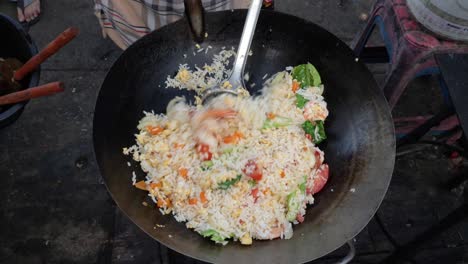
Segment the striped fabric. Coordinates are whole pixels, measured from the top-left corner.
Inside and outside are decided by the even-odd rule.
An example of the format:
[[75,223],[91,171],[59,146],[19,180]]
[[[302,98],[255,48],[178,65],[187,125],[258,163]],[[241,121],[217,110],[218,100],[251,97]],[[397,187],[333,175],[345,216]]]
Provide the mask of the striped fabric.
[[[158,28],[181,19],[184,15],[184,0],[95,0],[95,10],[103,31],[103,36],[111,38],[120,48],[125,49],[131,44],[141,37]],[[248,8],[250,0],[202,0],[204,8],[207,12],[244,8]],[[264,0],[264,6],[271,6],[273,0]]]

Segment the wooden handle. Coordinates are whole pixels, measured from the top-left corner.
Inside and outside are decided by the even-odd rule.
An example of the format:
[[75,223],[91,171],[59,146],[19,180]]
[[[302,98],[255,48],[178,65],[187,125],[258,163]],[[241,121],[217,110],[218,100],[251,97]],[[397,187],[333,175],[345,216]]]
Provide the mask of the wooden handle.
[[34,98],[51,95],[57,93],[64,91],[64,87],[62,82],[54,82],[46,84],[40,86],[29,88],[28,89],[5,95],[0,97],[0,105],[14,104],[19,102],[28,100]]
[[194,40],[199,43],[203,42],[204,38],[205,31],[204,18],[204,11],[203,6],[201,0],[184,0],[185,11],[188,21],[192,34]]
[[22,80],[28,74],[33,71],[43,62],[48,58],[53,55],[64,46],[77,36],[80,31],[76,28],[70,27],[63,32],[55,39],[51,42],[42,50],[25,63],[22,67],[17,70],[14,75],[14,79],[18,81]]

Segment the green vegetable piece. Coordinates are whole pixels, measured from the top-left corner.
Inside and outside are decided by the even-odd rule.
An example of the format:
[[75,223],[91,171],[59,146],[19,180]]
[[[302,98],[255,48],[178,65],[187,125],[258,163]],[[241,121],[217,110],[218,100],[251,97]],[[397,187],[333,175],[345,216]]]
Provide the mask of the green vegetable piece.
[[[324,127],[324,122],[320,120],[313,123],[311,121],[307,120],[302,125],[303,128],[306,134],[308,134],[312,137],[313,143],[318,144],[327,138]],[[315,132],[317,128],[317,133],[315,133]]]
[[293,221],[295,220],[300,208],[299,198],[296,190],[288,195],[287,197],[288,211],[286,215],[287,220],[289,221]]
[[256,185],[257,183],[257,181],[256,181],[252,179],[248,181],[249,185],[253,186],[252,187]]
[[228,238],[224,237],[216,231],[212,229],[209,229],[201,232],[199,232],[204,238],[208,237],[213,241],[217,243],[220,243],[225,244],[226,242],[225,240]]
[[288,126],[292,124],[292,119],[284,117],[276,116],[275,118],[271,119],[266,119],[262,128],[264,129],[273,128],[278,128]]
[[304,88],[308,86],[319,86],[321,83],[321,79],[319,74],[317,70],[312,64],[308,63],[306,64],[299,65],[295,67],[294,67],[291,73],[293,78],[298,81],[300,82],[300,88]]
[[223,150],[223,154],[229,154],[233,152],[234,148],[232,147],[228,148],[226,148]]
[[315,126],[308,120],[306,121],[302,124],[302,128],[303,128],[305,133],[311,135],[311,136],[313,135],[315,130]]
[[304,176],[304,182],[300,184],[299,183],[299,187],[298,185],[300,191],[304,194],[305,194],[306,190],[307,176]]
[[221,189],[225,190],[229,188],[233,185],[241,180],[242,175],[240,174],[238,174],[237,177],[229,180],[227,180],[219,184],[218,183],[218,188]]
[[209,230],[206,230],[199,233],[204,237],[210,237],[215,234],[219,234],[218,232],[212,229],[207,229]]
[[297,93],[295,94],[296,98],[296,105],[297,107],[302,109],[309,100],[305,98],[300,94]]
[[203,161],[201,165],[202,172],[203,171],[205,171],[211,168],[213,165],[214,164],[212,160],[207,160],[209,161]]
[[273,128],[273,121],[269,119],[266,119],[262,128],[263,129]]

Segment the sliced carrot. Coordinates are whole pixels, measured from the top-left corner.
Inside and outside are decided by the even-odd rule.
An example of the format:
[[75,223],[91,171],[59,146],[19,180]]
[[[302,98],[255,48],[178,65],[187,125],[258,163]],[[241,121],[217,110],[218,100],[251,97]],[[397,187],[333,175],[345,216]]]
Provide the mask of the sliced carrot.
[[238,131],[237,130],[234,134],[240,139],[240,138],[244,138],[244,134],[242,132]]
[[139,189],[147,191],[147,186],[145,182],[145,181],[142,180],[140,181],[136,183],[135,182],[135,187]]
[[166,205],[166,207],[171,207],[171,202],[169,198],[166,198],[164,201]]
[[300,83],[294,80],[293,79],[292,87],[292,91],[295,92],[299,89]]
[[200,192],[200,199],[202,203],[206,203],[207,202],[207,198],[206,197],[205,192],[201,191],[203,192]]
[[233,135],[230,135],[225,137],[224,136],[223,141],[226,145],[227,144],[235,143],[237,139],[238,138]]
[[169,207],[171,206],[171,202],[169,198],[164,199],[160,198],[158,198],[157,201],[157,206],[161,208],[162,207],[167,206],[165,207]]
[[175,143],[173,144],[174,148],[179,149],[184,147],[185,145],[186,144],[181,144]]
[[269,112],[268,114],[267,112],[267,119],[271,120],[275,118],[277,116],[273,113]]
[[285,177],[285,173],[284,170],[281,170],[280,174],[281,178],[284,178]]
[[187,174],[188,176],[188,170],[185,168],[179,168],[178,172],[181,176],[182,177],[185,179],[189,178],[188,177]]
[[160,188],[162,187],[162,183],[160,182],[156,183],[150,183],[150,185],[151,189]]
[[197,203],[197,198],[190,198],[189,200],[189,204],[192,205],[198,204]]
[[165,204],[163,199],[158,199],[157,202],[157,206],[161,208],[161,207],[165,206],[163,205]]
[[240,139],[244,137],[244,135],[239,131],[237,131],[230,135],[223,138],[223,142],[226,144],[233,144],[237,143]]
[[146,127],[148,132],[152,135],[157,135],[161,133],[161,132],[165,129],[159,126],[148,126]]

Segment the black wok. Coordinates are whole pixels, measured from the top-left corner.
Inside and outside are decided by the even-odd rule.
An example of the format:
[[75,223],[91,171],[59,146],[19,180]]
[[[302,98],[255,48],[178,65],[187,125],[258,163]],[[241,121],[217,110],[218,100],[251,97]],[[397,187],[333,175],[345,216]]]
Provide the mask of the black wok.
[[[247,62],[246,71],[250,73],[250,80],[258,84],[250,91],[256,91],[261,85],[263,76],[283,70],[287,66],[310,62],[316,66],[321,75],[330,112],[326,125],[328,140],[323,146],[331,173],[329,182],[321,193],[316,196],[316,203],[308,209],[304,223],[296,226],[291,240],[255,241],[252,246],[242,246],[237,243],[231,243],[223,247],[213,243],[190,230],[170,216],[162,216],[154,206],[146,207],[141,205],[147,194],[131,186],[131,173],[136,171],[138,179],[144,179],[144,174],[133,161],[131,168],[126,165],[130,159],[122,154],[122,148],[133,145],[137,124],[144,111],[164,112],[168,101],[178,94],[193,99],[193,94],[172,89],[163,89],[166,76],[174,75],[181,63],[202,65],[223,47],[237,46],[245,19],[246,11],[208,13],[205,17],[208,35],[203,46],[214,47],[207,55],[203,52],[193,56],[195,47],[185,21],[180,21],[150,34],[129,47],[115,63],[109,72],[102,86],[96,105],[94,121],[94,143],[96,157],[103,177],[110,193],[123,212],[147,234],[175,251],[204,261],[230,263],[283,263],[306,262],[320,257],[334,250],[359,233],[373,216],[382,201],[390,181],[394,165],[395,145],[393,125],[389,109],[371,74],[362,62],[357,62],[351,50],[335,36],[314,24],[289,15],[265,11],[261,13],[252,46],[253,54]],[[154,228],[155,224],[164,224],[165,228]]]

